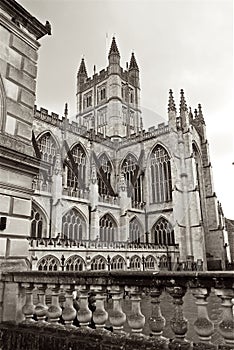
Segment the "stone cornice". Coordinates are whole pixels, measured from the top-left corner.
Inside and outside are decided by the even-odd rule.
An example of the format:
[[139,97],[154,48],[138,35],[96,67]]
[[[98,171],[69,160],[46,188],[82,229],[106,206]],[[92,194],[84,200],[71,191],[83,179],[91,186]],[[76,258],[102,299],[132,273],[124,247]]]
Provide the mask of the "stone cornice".
[[41,23],[18,3],[14,0],[0,0],[0,5],[12,18],[15,21],[16,25],[21,25],[36,37],[36,39],[40,39],[42,37],[47,34],[51,34],[50,30],[49,25],[46,26]]

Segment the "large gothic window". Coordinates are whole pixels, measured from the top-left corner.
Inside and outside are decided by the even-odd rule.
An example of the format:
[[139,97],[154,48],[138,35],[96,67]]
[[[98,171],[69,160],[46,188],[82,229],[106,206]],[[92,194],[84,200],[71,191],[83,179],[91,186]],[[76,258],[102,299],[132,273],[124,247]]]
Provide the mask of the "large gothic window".
[[112,242],[116,241],[117,225],[114,219],[113,219],[108,213],[101,218],[99,222],[100,234],[100,241],[107,242]]
[[107,265],[106,263],[106,259],[103,257],[99,255],[95,257],[94,257],[91,262],[91,270],[105,270]]
[[[73,147],[70,153],[65,162],[65,187],[66,187],[72,190],[76,190],[78,189],[83,190],[85,189],[86,177],[86,155],[84,150],[80,144],[77,144],[77,145]],[[75,171],[74,166],[76,167],[77,173],[79,177],[78,179],[74,169]]]
[[[112,167],[110,161],[106,155],[107,154],[102,154],[99,159],[100,166],[106,179],[109,184],[111,183],[111,175]],[[102,179],[100,175],[98,173],[98,190],[100,195],[109,195],[109,189],[105,183]]]
[[146,257],[145,260],[145,269],[148,270],[153,270],[151,269],[155,270],[157,268],[157,264],[156,259],[152,256],[150,255]]
[[157,145],[152,152],[151,157],[151,168],[152,190],[152,202],[155,203],[166,202],[171,201],[172,197],[172,187],[171,170],[170,159],[165,149],[161,145]]
[[79,211],[74,208],[70,210],[63,216],[62,221],[62,236],[70,240],[76,240],[80,241],[84,238],[86,229],[86,225],[85,220],[81,214],[80,215]]
[[131,196],[132,200],[132,206],[134,207],[138,207],[140,203],[142,203],[143,200],[142,185],[143,178],[142,180],[142,175],[139,175],[139,165],[136,158],[133,155],[129,154],[125,159],[122,164],[122,168],[121,170],[124,175],[127,186],[128,191],[128,195]]
[[73,255],[66,260],[65,265],[65,270],[68,271],[82,271],[84,267],[84,261],[81,257],[77,255]]
[[123,257],[119,255],[115,256],[114,256],[111,261],[111,270],[124,270],[125,262]]
[[137,218],[136,217],[132,219],[129,224],[129,241],[132,243],[137,243],[144,242],[143,230],[142,226]]
[[46,220],[44,215],[40,209],[33,203],[32,205],[31,216],[31,237],[35,238],[39,238],[46,237]]
[[152,242],[158,245],[173,245],[175,244],[174,231],[170,223],[164,218],[160,218],[155,224],[152,229]]
[[57,271],[59,270],[60,264],[59,259],[52,255],[48,255],[44,257],[38,262],[38,270],[41,271]]
[[136,255],[130,258],[130,269],[133,270],[141,270],[141,258],[138,256]]
[[47,132],[47,133],[41,136],[37,141],[38,145],[41,155],[41,159],[51,164],[54,164],[55,162],[56,155],[57,151],[56,143],[55,141],[49,132]]

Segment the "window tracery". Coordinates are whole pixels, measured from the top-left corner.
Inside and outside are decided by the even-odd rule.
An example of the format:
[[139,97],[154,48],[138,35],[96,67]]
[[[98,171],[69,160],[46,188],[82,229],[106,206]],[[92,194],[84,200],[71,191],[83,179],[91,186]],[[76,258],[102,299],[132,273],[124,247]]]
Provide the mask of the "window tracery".
[[35,238],[39,238],[46,237],[46,221],[45,217],[39,208],[33,203],[32,205],[31,216],[31,237]]
[[152,202],[154,203],[167,202],[172,200],[172,185],[171,170],[170,159],[165,149],[161,145],[157,145],[152,152],[151,157],[151,168],[152,190]]
[[129,241],[132,243],[139,243],[144,241],[143,233],[143,229],[142,226],[137,218],[134,218],[130,221],[129,226]]
[[100,236],[100,241],[107,242],[113,242],[116,240],[117,226],[117,225],[113,218],[108,214],[106,214],[101,218],[99,222]]
[[174,231],[170,223],[164,218],[160,218],[155,224],[152,229],[152,242],[158,245],[175,245],[175,242]]
[[79,211],[74,208],[70,210],[63,216],[62,221],[62,236],[70,240],[81,241],[85,235],[86,225],[85,221],[83,217],[79,212]]

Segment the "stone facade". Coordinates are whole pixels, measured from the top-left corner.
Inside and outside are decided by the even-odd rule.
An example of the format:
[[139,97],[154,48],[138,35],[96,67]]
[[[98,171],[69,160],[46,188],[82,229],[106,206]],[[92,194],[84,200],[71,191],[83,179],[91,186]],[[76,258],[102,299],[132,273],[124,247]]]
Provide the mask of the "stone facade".
[[0,204],[0,216],[1,220],[0,237],[0,264],[3,269],[13,268],[15,262],[18,269],[26,267],[28,259],[28,238],[30,234],[31,203],[33,194],[32,185],[32,180],[38,172],[39,162],[36,158],[31,142],[32,134],[33,114],[35,99],[35,91],[37,68],[37,53],[40,45],[37,39],[46,34],[48,30],[17,3],[13,0],[8,1],[0,0],[0,7]]
[[[187,106],[183,90],[180,97],[178,113],[171,89],[169,93],[168,124],[163,123],[144,131],[140,102],[139,70],[134,53],[125,71],[120,65],[120,54],[114,37],[108,56],[109,63],[107,68],[89,78],[82,59],[77,75],[77,112],[76,121],[69,121],[67,105],[62,117],[43,108],[34,107],[37,64],[38,39],[49,31],[49,25],[43,26],[13,1],[7,2],[2,0],[0,16],[1,22],[1,78],[0,83],[1,115],[1,143],[2,161],[0,214],[3,219],[0,234],[1,246],[0,253],[3,262],[12,257],[26,259],[29,268],[43,270],[96,270],[119,269],[123,270],[194,269],[207,269],[214,261],[218,268],[224,268],[223,230],[216,196],[213,187],[209,151],[201,105],[193,113]],[[19,7],[22,15],[15,18],[12,13],[14,5]]]

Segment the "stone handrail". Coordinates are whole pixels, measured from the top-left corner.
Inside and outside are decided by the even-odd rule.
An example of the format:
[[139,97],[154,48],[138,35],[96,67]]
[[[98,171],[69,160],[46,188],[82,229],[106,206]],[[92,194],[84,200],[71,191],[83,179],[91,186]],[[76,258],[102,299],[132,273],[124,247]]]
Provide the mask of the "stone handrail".
[[[147,272],[81,272],[77,273],[57,272],[29,272],[6,273],[2,275],[3,304],[1,329],[0,344],[5,342],[7,331],[14,339],[21,326],[21,341],[26,327],[31,337],[33,328],[37,338],[48,336],[53,339],[51,350],[56,349],[55,344],[60,344],[58,338],[65,343],[63,349],[75,349],[76,345],[82,346],[84,337],[89,338],[91,342],[89,349],[152,349],[234,349],[234,328],[232,299],[234,295],[233,287],[233,272],[161,272],[157,273]],[[194,317],[193,334],[193,340],[187,338],[188,322],[184,315],[184,301],[189,293],[192,299],[191,303],[197,306]],[[208,315],[208,296],[213,293],[221,301],[220,308],[222,312],[220,321],[215,323],[211,321]],[[172,302],[170,308],[170,330],[165,327],[166,321],[161,309],[163,305],[161,298],[164,293],[170,295]],[[151,314],[146,317],[142,312],[145,295],[149,298]],[[8,327],[6,321],[16,321],[18,329]],[[127,296],[130,306],[126,312],[122,306]],[[143,334],[147,323],[151,336]],[[214,335],[219,338],[219,346],[213,342]],[[73,299],[74,292],[79,293],[78,301]],[[108,308],[107,297],[113,301]],[[95,337],[96,347],[90,346]],[[24,349],[32,349],[27,347],[24,342]],[[2,347],[7,350],[13,348],[7,347]],[[126,333],[126,324],[129,332]]]

